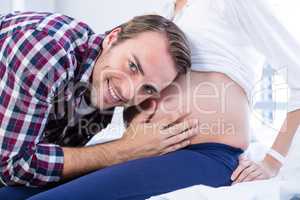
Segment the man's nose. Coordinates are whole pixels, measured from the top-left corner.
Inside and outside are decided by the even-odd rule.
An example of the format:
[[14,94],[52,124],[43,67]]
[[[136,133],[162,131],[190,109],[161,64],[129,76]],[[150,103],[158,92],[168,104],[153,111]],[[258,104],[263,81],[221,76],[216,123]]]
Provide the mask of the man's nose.
[[124,98],[126,98],[129,102],[133,102],[135,101],[135,97],[136,97],[139,91],[140,85],[141,83],[142,85],[142,82],[138,80],[130,80],[132,81],[123,82],[120,84],[121,90],[121,92]]

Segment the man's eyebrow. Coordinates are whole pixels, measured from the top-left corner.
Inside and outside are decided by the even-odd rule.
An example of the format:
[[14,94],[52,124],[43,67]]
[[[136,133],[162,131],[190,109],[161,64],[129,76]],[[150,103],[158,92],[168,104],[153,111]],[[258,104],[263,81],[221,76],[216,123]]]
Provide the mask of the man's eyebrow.
[[144,72],[142,68],[138,58],[133,54],[133,57],[138,69],[141,73],[144,77]]

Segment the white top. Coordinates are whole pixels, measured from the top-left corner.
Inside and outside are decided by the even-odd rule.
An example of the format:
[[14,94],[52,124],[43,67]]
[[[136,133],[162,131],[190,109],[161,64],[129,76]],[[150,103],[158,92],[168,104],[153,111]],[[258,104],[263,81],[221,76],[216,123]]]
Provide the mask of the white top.
[[103,129],[100,132],[93,136],[85,146],[90,146],[94,145],[108,142],[120,139],[123,135],[126,129],[125,124],[123,119],[123,115],[124,107],[116,107],[114,110],[112,119],[110,124],[109,124]]
[[192,69],[198,71],[214,71],[224,73],[239,84],[245,91],[250,102],[252,102],[252,91],[261,78],[264,65],[269,63],[273,69],[280,72],[288,83],[290,89],[289,112],[300,108],[300,80],[296,79],[300,71],[300,47],[297,42],[276,19],[264,4],[262,0],[189,0],[185,7],[174,17],[175,0],[165,0],[168,2],[159,14],[173,20],[185,33],[190,41],[192,54]]

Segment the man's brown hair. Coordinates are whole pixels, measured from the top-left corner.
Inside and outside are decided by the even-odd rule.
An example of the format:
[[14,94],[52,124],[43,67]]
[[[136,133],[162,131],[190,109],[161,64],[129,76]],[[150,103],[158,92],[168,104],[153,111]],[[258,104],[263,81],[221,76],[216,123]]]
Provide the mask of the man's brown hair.
[[118,26],[117,28],[121,28],[117,41],[112,45],[114,46],[128,39],[134,38],[139,34],[145,32],[149,32],[151,31],[161,33],[165,36],[168,42],[169,48],[169,52],[173,60],[176,67],[178,73],[181,74],[186,73],[191,66],[191,55],[190,51],[189,44],[184,33],[171,21],[161,16],[157,15],[143,15],[141,16],[137,16],[129,21]]

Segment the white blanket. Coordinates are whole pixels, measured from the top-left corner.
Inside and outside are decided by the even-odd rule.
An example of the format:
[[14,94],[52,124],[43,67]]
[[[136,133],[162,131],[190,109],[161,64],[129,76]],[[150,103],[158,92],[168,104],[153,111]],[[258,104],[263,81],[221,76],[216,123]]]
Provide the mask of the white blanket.
[[239,184],[232,186],[215,188],[202,185],[198,185],[184,189],[162,195],[155,197],[150,198],[150,200],[186,200],[184,199],[193,200],[220,200],[220,199],[224,200],[229,199],[233,200],[237,199],[246,200],[252,200],[256,199],[263,200],[280,200],[280,194],[279,190],[280,186],[278,181],[274,180],[268,180],[266,181],[256,181],[256,183],[247,182]]
[[248,200],[287,200],[293,197],[299,197],[300,199],[299,185],[296,180],[284,181],[277,178],[273,178],[275,179],[263,180],[264,181],[246,182],[242,183],[231,186],[216,188],[214,188],[202,185],[198,185],[162,195],[150,198],[149,200],[205,200],[233,200],[237,199]]

